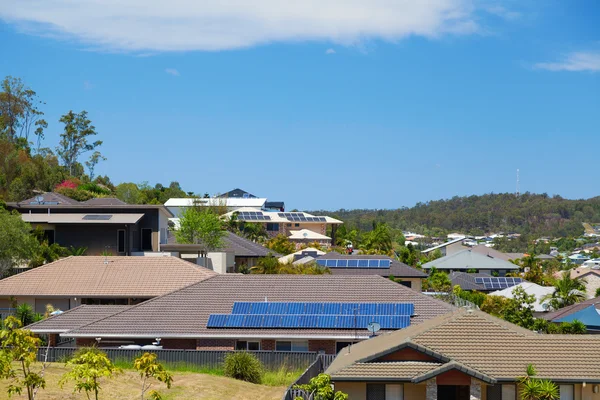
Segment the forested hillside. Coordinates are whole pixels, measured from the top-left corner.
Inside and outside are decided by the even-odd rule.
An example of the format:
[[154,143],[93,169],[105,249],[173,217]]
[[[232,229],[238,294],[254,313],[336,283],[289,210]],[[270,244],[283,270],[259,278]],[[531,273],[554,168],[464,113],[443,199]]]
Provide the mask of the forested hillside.
[[314,213],[334,216],[344,221],[348,228],[357,228],[361,230],[369,230],[375,222],[386,222],[393,228],[409,230],[432,235],[439,235],[456,231],[476,235],[501,231],[544,236],[570,236],[583,234],[582,222],[600,222],[600,197],[583,200],[570,200],[555,196],[551,197],[546,194],[538,194],[524,193],[517,197],[513,194],[488,194],[480,196],[456,197],[450,199],[419,203],[413,207],[390,210],[371,210],[367,209],[328,211],[316,211]]

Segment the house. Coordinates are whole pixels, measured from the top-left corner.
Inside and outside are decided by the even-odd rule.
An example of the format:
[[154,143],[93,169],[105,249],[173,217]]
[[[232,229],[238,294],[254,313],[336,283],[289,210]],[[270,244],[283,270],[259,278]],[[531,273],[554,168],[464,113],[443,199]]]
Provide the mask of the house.
[[[600,270],[590,267],[580,267],[569,270],[570,276],[573,279],[579,279],[584,285],[586,289],[586,294],[587,298],[592,298],[596,297],[596,293],[599,288],[600,290]],[[566,271],[557,271],[553,276],[559,280]]]
[[46,238],[50,244],[57,243],[65,247],[86,247],[86,255],[98,255],[106,253],[114,255],[143,255],[146,251],[155,252],[161,251],[161,245],[167,244],[168,219],[173,216],[167,208],[161,205],[131,205],[114,198],[91,199],[84,202],[79,202],[57,193],[49,192],[24,201],[7,203],[7,209],[21,212],[23,220],[30,223],[33,227],[42,229]]
[[321,351],[331,354],[353,342],[367,339],[371,335],[367,328],[370,322],[379,322],[383,332],[417,324],[453,310],[453,306],[429,297],[379,276],[295,275],[259,275],[228,274],[218,275],[137,305],[81,327],[76,327],[61,334],[61,338],[76,338],[78,345],[95,343],[96,339],[145,344],[159,338],[164,348],[216,350],[238,349],[292,351]]
[[463,236],[458,237],[449,241],[427,249],[422,251],[423,254],[428,254],[432,253],[437,250],[439,250],[443,256],[449,255],[463,250],[466,248],[463,245],[463,243],[467,238]]
[[600,333],[600,297],[596,297],[588,300],[565,307],[555,311],[549,312],[541,317],[553,323],[570,322],[578,320],[585,324],[587,329],[588,333],[596,334]]
[[487,293],[497,290],[511,288],[523,282],[523,278],[513,277],[496,277],[486,273],[471,273],[454,271],[449,274],[449,278],[453,287],[458,285],[462,290],[469,291],[477,291]]
[[278,259],[280,263],[285,264],[292,263],[303,258],[310,257],[314,260],[318,257],[326,254],[326,252],[320,250],[312,247],[308,247],[297,251],[293,253],[283,256]]
[[395,399],[426,400],[436,399],[449,400],[471,400],[518,399],[518,377],[524,376],[528,365],[534,365],[538,377],[554,381],[560,389],[560,399],[597,399],[600,386],[600,359],[596,356],[600,350],[600,337],[592,335],[549,335],[535,333],[476,310],[461,308],[453,312],[401,330],[381,334],[371,339],[353,345],[341,351],[325,372],[330,375],[335,388],[349,395],[349,400]]
[[417,269],[403,263],[390,257],[381,255],[368,255],[358,254],[352,255],[342,254],[335,252],[331,252],[317,258],[316,263],[329,269],[333,275],[379,275],[388,278],[392,276],[403,285],[419,292],[421,291],[423,279],[427,278],[427,274]]
[[550,310],[549,301],[545,298],[552,295],[556,289],[553,287],[542,286],[531,282],[522,282],[514,286],[488,293],[490,295],[495,296],[499,296],[511,299],[514,298],[513,291],[519,286],[526,294],[535,296],[535,301],[533,305],[533,311],[537,313],[546,312]]
[[[335,243],[335,233],[339,225],[344,222],[328,216],[316,216],[303,212],[282,212],[260,211],[249,208],[241,208],[225,214],[224,218],[233,218],[241,222],[258,223],[263,225],[270,238],[282,234],[296,242],[298,246],[308,243],[316,241],[322,244],[330,245]],[[331,237],[327,236],[328,229],[331,233]]]
[[473,272],[486,273],[492,275],[504,276],[509,272],[519,271],[519,266],[499,258],[466,249],[437,259],[426,263],[421,267],[427,271],[434,267],[439,270],[450,272],[454,271],[467,272]]
[[522,254],[514,253],[505,253],[497,250],[491,247],[484,245],[476,245],[471,248],[471,251],[486,255],[506,261],[515,260],[524,256]]
[[122,305],[135,304],[156,297],[215,275],[214,272],[175,257],[166,256],[162,257],[80,256],[71,256],[0,280],[0,308],[11,308],[13,298],[19,304],[26,303],[31,305],[35,312],[44,312],[47,304],[51,304],[56,308],[65,311],[83,304],[118,304]]

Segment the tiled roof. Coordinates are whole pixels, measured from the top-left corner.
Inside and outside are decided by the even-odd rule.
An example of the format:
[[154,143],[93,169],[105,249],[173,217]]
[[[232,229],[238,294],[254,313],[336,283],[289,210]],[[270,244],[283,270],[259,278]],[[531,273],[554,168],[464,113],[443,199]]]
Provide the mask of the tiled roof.
[[175,257],[167,256],[156,257],[78,256],[71,256],[4,279],[0,281],[0,296],[30,296],[99,297],[155,297],[216,275],[215,272]]
[[421,278],[426,278],[427,274],[419,270],[390,257],[381,255],[364,255],[360,254],[354,255],[346,255],[335,252],[331,252],[319,257],[319,259],[388,259],[391,261],[390,268],[330,268],[331,273],[335,275],[371,275],[375,274],[383,276],[387,276],[402,277],[406,278],[410,277]]
[[513,259],[522,258],[514,256],[517,253],[504,253],[497,250],[491,247],[488,247],[482,244],[470,248],[470,251],[489,256],[507,261]]
[[565,317],[574,313],[582,310],[592,305],[595,305],[597,309],[600,309],[600,297],[596,297],[588,300],[565,307],[545,314],[541,317],[549,321],[553,321]]
[[478,277],[490,277],[491,275],[486,274],[472,273],[460,272],[454,271],[448,275],[453,287],[458,285],[464,290],[470,290],[485,291],[485,288],[483,284],[477,284],[475,278]]
[[227,236],[224,237],[224,245],[221,251],[232,252],[238,257],[264,257],[270,254],[276,257],[280,257],[281,255],[259,244],[230,232],[228,232]]
[[[327,371],[335,381],[338,371],[342,371],[356,363],[376,362],[380,357],[396,351],[403,346],[408,346],[437,358],[443,362],[458,363],[466,369],[497,380],[514,381],[516,377],[524,375],[528,364],[533,364],[536,368],[538,377],[557,381],[564,380],[578,380],[590,382],[600,382],[600,358],[596,357],[600,349],[600,337],[596,335],[548,335],[535,333],[476,310],[460,309],[454,312],[405,329],[389,333],[354,345],[350,354],[339,354]],[[406,376],[395,376],[399,379],[411,378]]]
[[34,323],[25,328],[31,330],[35,333],[60,333],[83,326],[131,307],[127,305],[83,305],[66,311],[61,314],[56,315],[44,320]]
[[22,204],[39,203],[39,199],[42,199],[42,202],[46,202],[63,204],[70,205],[80,204],[80,202],[58,193],[54,192],[45,192],[45,193],[37,195],[31,198],[18,202]]
[[423,265],[424,270],[434,267],[441,270],[453,269],[451,270],[485,269],[508,270],[518,269],[518,266],[502,259],[468,250],[464,250],[445,256],[429,262]]
[[391,302],[414,303],[416,315],[411,319],[411,324],[417,324],[441,314],[447,313],[454,309],[451,305],[429,297],[379,276],[285,275],[220,275],[157,298],[145,302],[112,316],[71,332],[67,336],[103,337],[111,335],[121,337],[256,337],[343,338],[368,337],[369,333],[366,329],[357,330],[309,329],[226,329],[205,328],[209,315],[215,313],[227,314],[231,312],[233,303],[237,301],[274,301],[293,302],[297,301],[318,302]]
[[117,198],[92,198],[82,203],[96,206],[115,205],[124,205],[128,204],[126,203],[121,200]]
[[394,379],[399,376],[404,376],[408,378],[412,378],[433,370],[443,365],[438,362],[409,361],[403,362],[382,362],[362,363],[358,362],[340,370],[335,373],[335,378],[339,380],[343,378],[347,379],[356,378],[362,378],[366,380],[379,380]]

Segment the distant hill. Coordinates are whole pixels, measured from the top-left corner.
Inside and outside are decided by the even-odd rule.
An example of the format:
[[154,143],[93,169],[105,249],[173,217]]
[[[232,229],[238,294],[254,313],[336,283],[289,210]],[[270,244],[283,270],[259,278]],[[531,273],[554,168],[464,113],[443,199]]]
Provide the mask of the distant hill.
[[600,197],[583,200],[570,200],[557,196],[550,197],[546,194],[537,194],[525,193],[517,197],[515,194],[503,193],[505,194],[487,194],[479,196],[457,197],[417,204],[413,207],[390,210],[373,210],[365,209],[329,211],[313,211],[318,215],[330,215],[343,220],[348,228],[358,228],[362,230],[370,230],[376,221],[387,222],[391,227],[406,230],[412,230],[422,233],[436,235],[457,231],[463,233],[478,235],[495,232],[510,232],[554,237],[563,236],[580,235],[584,233],[583,222],[600,221]]

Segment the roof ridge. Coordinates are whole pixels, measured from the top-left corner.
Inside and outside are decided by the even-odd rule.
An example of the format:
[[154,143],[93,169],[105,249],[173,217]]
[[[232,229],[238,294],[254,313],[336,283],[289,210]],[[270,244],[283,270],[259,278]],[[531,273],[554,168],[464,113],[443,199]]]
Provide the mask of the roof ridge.
[[69,313],[72,311],[85,307],[87,305],[81,304],[78,306],[70,309],[62,312],[63,313],[52,315],[50,317],[37,321],[34,322],[23,328],[27,329],[29,327],[37,325],[55,318],[61,315]]

